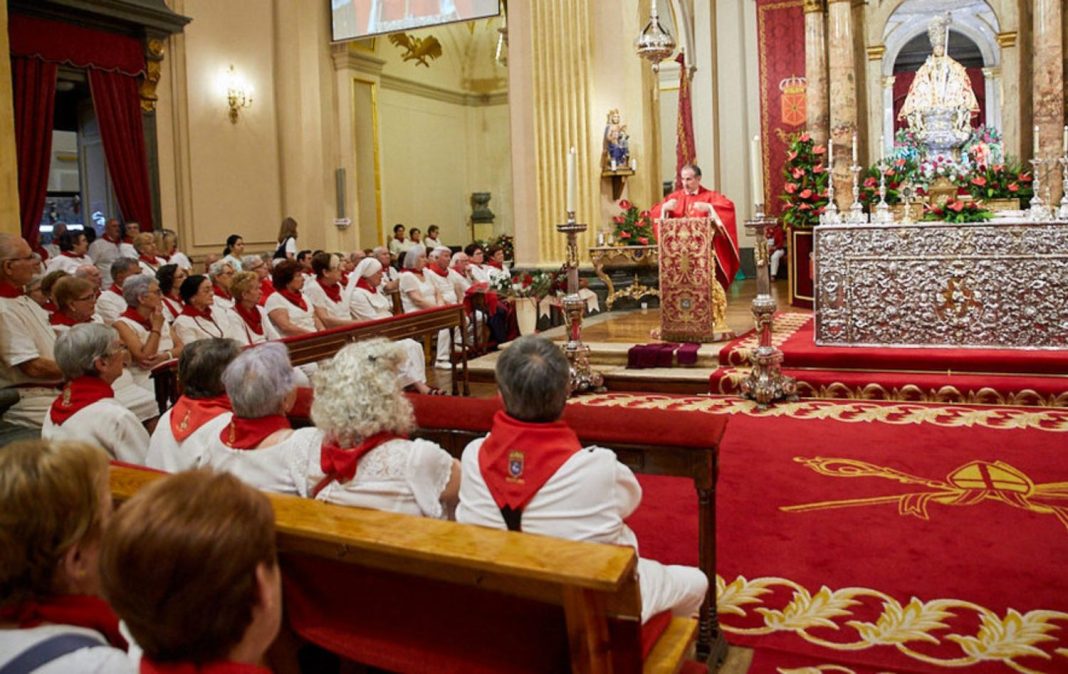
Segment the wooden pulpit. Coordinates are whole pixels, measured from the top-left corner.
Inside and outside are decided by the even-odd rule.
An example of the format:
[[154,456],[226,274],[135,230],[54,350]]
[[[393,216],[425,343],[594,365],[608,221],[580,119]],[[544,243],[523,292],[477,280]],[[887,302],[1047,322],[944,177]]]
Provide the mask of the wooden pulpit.
[[681,342],[715,342],[734,338],[734,333],[726,325],[726,294],[716,278],[715,236],[726,236],[711,218],[705,217],[662,219],[659,226],[659,260],[661,319],[660,338],[666,341]]

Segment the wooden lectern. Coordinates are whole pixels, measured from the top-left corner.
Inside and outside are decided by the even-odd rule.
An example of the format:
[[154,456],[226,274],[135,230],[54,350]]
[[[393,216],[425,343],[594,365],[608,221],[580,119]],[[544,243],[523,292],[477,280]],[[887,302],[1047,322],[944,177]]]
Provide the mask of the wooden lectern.
[[693,218],[661,219],[659,227],[659,259],[661,318],[660,338],[666,341],[681,342],[714,342],[732,339],[735,335],[726,324],[726,294],[716,278],[716,255],[714,245],[715,237],[726,235],[710,217]]

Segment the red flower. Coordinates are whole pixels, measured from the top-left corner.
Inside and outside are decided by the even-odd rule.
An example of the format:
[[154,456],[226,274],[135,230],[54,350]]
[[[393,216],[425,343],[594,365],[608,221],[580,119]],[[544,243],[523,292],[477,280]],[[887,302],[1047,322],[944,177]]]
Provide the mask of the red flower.
[[863,182],[864,187],[871,188],[875,187],[876,183],[875,178],[869,176],[865,179],[864,184]]
[[1019,180],[1022,182],[1030,182],[1033,180],[1032,176],[1028,173],[1021,173],[1019,176]]
[[981,187],[986,186],[987,182],[985,178],[981,176],[977,176],[970,181],[974,185]]
[[787,155],[787,161],[792,161],[797,158],[798,154],[797,152],[793,151],[789,151]]
[[798,196],[803,199],[807,199],[811,197],[813,193],[812,190],[806,188],[799,193]]
[[821,164],[817,164],[812,168],[812,172],[817,175],[821,174],[825,172],[825,167]]
[[796,193],[798,186],[797,184],[787,182],[784,189],[788,194],[792,194]]
[[651,213],[649,210],[645,210],[640,212],[640,217],[643,219],[647,219],[651,217]]
[[644,245],[648,245],[649,241],[647,237],[638,237],[637,240],[639,244]]
[[631,204],[628,200],[621,200],[619,203],[620,208],[625,211],[630,209],[632,205]]
[[947,206],[950,209],[958,213],[960,213],[964,208],[964,203],[955,199],[954,201],[948,203]]
[[811,136],[806,132],[804,132],[800,135],[799,140],[801,142],[808,142],[811,140]]
[[894,164],[899,167],[903,167],[906,163],[905,159],[903,158],[899,158],[895,160]]
[[521,282],[523,287],[528,287],[532,284],[533,280],[531,275],[525,273],[522,277]]
[[826,147],[824,146],[815,146],[813,149],[813,153],[816,155],[822,155],[826,153]]
[[798,208],[803,211],[809,210],[813,207],[809,204],[807,203],[801,203]]
[[629,239],[631,236],[630,232],[624,231],[619,232],[619,237],[623,239]]
[[797,180],[801,179],[804,175],[803,169],[799,168],[794,168],[791,173],[792,177]]
[[626,219],[622,216],[614,216],[612,219],[615,224],[620,225],[624,223]]
[[1010,183],[1007,187],[1008,191],[1012,192],[1016,192],[1020,189],[1017,183],[1013,182],[1014,183]]

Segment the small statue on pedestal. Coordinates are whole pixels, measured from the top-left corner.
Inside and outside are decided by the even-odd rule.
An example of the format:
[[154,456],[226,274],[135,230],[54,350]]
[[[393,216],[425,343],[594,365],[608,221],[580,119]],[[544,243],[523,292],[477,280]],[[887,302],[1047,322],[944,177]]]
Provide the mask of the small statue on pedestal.
[[602,170],[613,171],[629,168],[630,161],[629,148],[629,137],[626,125],[621,123],[621,116],[618,109],[613,109],[608,112],[603,144],[602,161]]

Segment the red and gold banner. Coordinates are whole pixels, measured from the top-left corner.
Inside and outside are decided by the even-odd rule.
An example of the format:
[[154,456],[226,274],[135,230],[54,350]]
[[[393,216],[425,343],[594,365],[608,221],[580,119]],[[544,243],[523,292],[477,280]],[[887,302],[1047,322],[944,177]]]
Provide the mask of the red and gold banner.
[[680,176],[682,166],[696,162],[695,140],[693,127],[691,82],[684,54],[680,53],[675,59],[680,65],[680,85],[678,99],[678,114],[677,125],[675,190],[683,189]]
[[763,146],[763,163],[762,170],[766,199],[766,212],[777,216],[782,208],[779,196],[783,194],[784,182],[781,171],[787,152],[786,136],[804,130],[806,121],[805,36],[802,0],[756,0],[760,82],[761,119],[760,130]]

